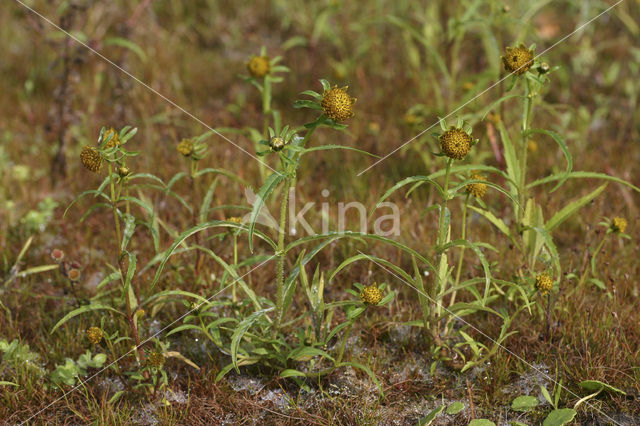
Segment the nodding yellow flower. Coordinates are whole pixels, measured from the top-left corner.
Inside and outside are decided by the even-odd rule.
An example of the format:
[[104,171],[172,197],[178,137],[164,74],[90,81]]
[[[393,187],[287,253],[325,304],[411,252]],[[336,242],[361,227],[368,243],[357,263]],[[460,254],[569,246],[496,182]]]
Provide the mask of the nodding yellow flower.
[[242,218],[238,217],[229,217],[231,218],[226,218],[226,221],[238,224],[241,224],[242,222]]
[[283,149],[286,144],[285,140],[281,137],[277,136],[275,136],[270,139],[269,144],[270,148],[274,151],[279,151]]
[[95,148],[87,145],[88,146],[84,146],[80,154],[80,159],[84,167],[88,170],[95,173],[99,172],[102,166],[102,157],[99,151]]
[[99,327],[90,327],[90,328],[86,330],[86,334],[89,341],[93,344],[97,344],[103,339],[104,333]]
[[125,177],[129,176],[131,173],[131,172],[129,168],[125,166],[122,166],[118,168],[118,172],[119,176],[124,178]]
[[527,49],[522,43],[517,47],[507,47],[504,56],[501,57],[506,71],[518,75],[523,74],[530,69],[533,64],[534,51]]
[[[479,199],[482,199],[486,193],[487,189],[487,185],[484,183],[471,183],[466,185],[466,189],[470,194]],[[470,177],[470,179],[475,180],[485,180],[483,175],[477,173],[473,173]]]
[[618,233],[624,233],[626,229],[627,225],[627,221],[625,218],[619,217],[615,217],[612,222],[610,226],[611,230]]
[[361,299],[365,304],[370,305],[377,305],[382,299],[382,294],[375,284],[368,286],[364,286],[360,294]]
[[108,128],[103,134],[101,142],[109,140],[108,141],[104,146],[103,148],[106,149],[112,148],[120,145],[119,136],[118,132],[113,128]]
[[340,88],[335,86],[328,91],[324,92],[321,103],[322,110],[327,117],[337,122],[341,122],[350,118],[354,115],[353,110],[353,105],[356,101],[356,98],[351,98],[347,92],[348,86]]
[[464,158],[471,149],[472,137],[463,130],[458,128],[452,127],[440,136],[440,144],[443,153],[450,158],[460,160]]
[[531,153],[536,153],[538,150],[538,145],[536,141],[534,140],[529,140],[527,144],[527,150]]
[[554,284],[552,278],[548,274],[544,273],[536,276],[535,287],[543,294],[548,294],[552,289]]
[[179,153],[185,157],[187,157],[191,156],[194,152],[194,145],[192,140],[190,139],[182,139],[180,143],[178,144],[176,149]]
[[257,78],[261,78],[268,74],[271,70],[271,66],[269,57],[265,56],[253,56],[247,64],[247,69],[251,76]]
[[135,314],[139,320],[145,317],[146,315],[146,311],[144,309],[140,308],[136,310]]
[[158,352],[153,352],[148,355],[148,356],[146,361],[148,365],[158,368],[162,367],[164,365],[165,359],[164,355],[162,353]]

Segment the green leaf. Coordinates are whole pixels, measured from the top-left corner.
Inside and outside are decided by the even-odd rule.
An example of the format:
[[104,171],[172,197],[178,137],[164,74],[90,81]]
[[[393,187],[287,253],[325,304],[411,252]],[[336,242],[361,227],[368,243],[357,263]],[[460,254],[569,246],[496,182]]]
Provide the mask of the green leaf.
[[[640,188],[622,179],[602,173],[594,172],[576,171],[578,172],[572,172],[566,176],[566,179],[587,178],[593,178],[607,180],[615,182],[626,186],[640,193]],[[563,179],[565,175],[560,176],[556,175],[552,175],[547,177],[537,180],[528,184],[527,187],[529,188],[544,184],[558,180]]]
[[458,401],[453,403],[447,407],[446,412],[449,415],[455,415],[462,411],[465,407],[465,405],[461,402]]
[[130,50],[136,54],[142,62],[147,62],[147,57],[144,51],[141,47],[129,40],[124,38],[118,37],[111,37],[104,40],[104,45],[107,46],[111,45],[116,46],[123,47]]
[[293,107],[297,109],[304,108],[308,108],[316,110],[322,110],[322,108],[320,104],[319,105],[317,101],[305,100],[298,100],[294,101]]
[[133,215],[125,213],[123,218],[125,223],[120,249],[123,251],[125,250],[134,232],[135,228],[135,218]]
[[587,380],[579,383],[579,386],[584,389],[591,392],[596,392],[602,390],[612,393],[620,393],[627,396],[626,392],[600,381],[594,380]]
[[495,216],[491,211],[479,208],[472,205],[468,205],[467,207],[481,215],[491,222],[495,226],[514,243],[517,248],[519,245],[516,239],[512,233],[503,220]]
[[532,396],[524,395],[518,397],[514,399],[511,405],[511,408],[516,411],[520,411],[524,412],[528,411],[537,406],[539,402],[537,398]]
[[337,145],[324,145],[303,149],[301,155],[311,152],[323,150],[331,150],[338,149],[349,150],[353,151],[373,157],[380,158],[378,155],[373,154],[366,151],[355,148],[349,146]]
[[429,413],[428,415],[422,418],[418,421],[417,426],[427,426],[431,424],[435,419],[438,415],[444,411],[445,407],[444,405],[440,405]]
[[607,187],[608,183],[605,183],[590,193],[578,199],[573,201],[559,211],[554,214],[545,225],[545,229],[549,232],[551,232],[558,226],[566,220],[578,210],[590,202],[602,192]]
[[577,413],[574,409],[566,408],[562,409],[555,409],[547,416],[543,422],[543,426],[561,426],[566,424],[572,421]]
[[306,374],[300,371],[293,369],[286,369],[281,372],[279,376],[282,378],[295,377],[304,377],[307,375]]
[[18,387],[19,385],[15,383],[7,381],[0,381],[0,386],[13,386]]
[[54,331],[70,319],[78,315],[88,312],[100,310],[107,310],[125,316],[121,312],[109,306],[99,303],[92,303],[88,305],[85,305],[70,312],[61,319],[53,328],[50,333],[53,334]]
[[563,152],[567,161],[567,165],[565,173],[560,177],[560,181],[556,185],[550,192],[554,192],[558,188],[566,181],[568,177],[571,172],[573,165],[573,159],[571,155],[564,139],[558,134],[552,131],[541,129],[529,129],[526,134],[528,135],[532,133],[539,133],[547,135],[553,138],[559,146]]
[[[249,246],[251,252],[253,252],[253,235],[256,221],[266,200],[281,181],[285,179],[286,176],[277,172],[270,175],[266,180],[256,197],[251,214],[248,234]],[[285,192],[289,190],[289,188],[285,188]]]
[[232,335],[231,344],[231,351],[232,363],[233,367],[239,374],[238,361],[238,351],[240,342],[242,338],[247,331],[259,318],[275,308],[270,307],[253,313],[238,324]]
[[495,426],[495,423],[492,421],[485,419],[473,419],[469,424],[469,426]]
[[334,361],[333,357],[332,357],[326,352],[318,348],[308,346],[304,346],[295,349],[288,354],[287,359],[292,359],[295,361],[306,361],[310,359],[315,356],[320,356],[329,360]]

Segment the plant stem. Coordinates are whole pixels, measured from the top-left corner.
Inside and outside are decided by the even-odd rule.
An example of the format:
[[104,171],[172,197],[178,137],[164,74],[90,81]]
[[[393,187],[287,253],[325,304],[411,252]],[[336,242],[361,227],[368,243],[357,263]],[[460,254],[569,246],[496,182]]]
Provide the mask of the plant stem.
[[286,222],[288,211],[289,194],[293,181],[291,177],[285,178],[284,192],[282,196],[279,227],[278,232],[278,243],[276,255],[277,259],[276,274],[276,303],[275,320],[272,331],[272,338],[276,337],[279,330],[282,319],[283,308],[284,276],[284,268],[285,256],[284,247],[286,228]]
[[[467,219],[466,221],[468,207],[469,195],[467,193],[463,207],[462,216],[461,235],[461,239],[466,239],[466,231]],[[464,259],[464,254],[466,246],[462,246],[460,253],[460,257],[458,263],[454,285],[455,288],[459,284],[461,273],[461,271]],[[454,290],[452,294],[449,306],[452,306],[455,302],[457,290]]]
[[593,265],[597,256],[602,248],[608,234],[606,231],[603,237],[596,248],[590,260],[590,265],[586,265],[584,270],[580,278],[578,285],[579,287],[583,285],[588,275],[589,270],[591,269],[593,274],[596,272],[593,269]]
[[[522,122],[521,145],[521,164],[519,188],[519,199],[521,207],[525,205],[527,199],[526,178],[527,165],[528,145],[528,131],[532,113],[533,96],[531,89],[530,82],[525,79],[525,94],[524,107]],[[521,225],[524,215],[524,210],[522,209],[518,209],[519,225]]]
[[117,210],[117,199],[114,182],[113,181],[113,172],[112,167],[110,162],[108,165],[108,169],[110,184],[111,202],[114,219],[117,240],[116,253],[116,258],[119,259],[120,257],[121,233],[120,225]]
[[[199,197],[197,181],[198,162],[191,157],[190,164],[190,177],[193,202],[193,207],[192,218],[193,226],[198,226],[198,215]],[[195,272],[196,278],[200,278],[200,271],[202,260],[202,252],[198,247],[196,250],[196,255]],[[195,241],[197,246],[200,246],[201,242],[200,232],[195,233]]]

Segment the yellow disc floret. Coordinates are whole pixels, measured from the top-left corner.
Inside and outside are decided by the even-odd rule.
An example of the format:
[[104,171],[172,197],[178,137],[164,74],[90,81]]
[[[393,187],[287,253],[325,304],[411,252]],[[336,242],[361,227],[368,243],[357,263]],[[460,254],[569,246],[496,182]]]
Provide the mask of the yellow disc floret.
[[377,305],[382,299],[382,294],[380,290],[374,285],[364,286],[360,294],[361,299],[365,304],[370,305]]
[[147,361],[146,359],[148,365],[153,366],[151,367],[159,368],[163,366],[165,361],[165,358],[163,354],[159,352],[153,352],[148,355]]
[[253,56],[247,64],[247,68],[250,75],[256,78],[261,78],[268,74],[271,68],[270,61],[269,57],[265,56]]
[[[477,198],[482,199],[486,193],[487,189],[487,185],[484,183],[477,182],[475,183],[471,183],[466,186],[467,191],[472,195]],[[470,180],[478,180],[485,181],[484,177],[480,174],[475,173],[470,176]]]
[[92,172],[97,173],[101,169],[102,163],[102,157],[99,151],[95,148],[91,147],[87,145],[82,150],[80,154],[80,158],[83,165],[86,169]]
[[113,128],[108,128],[104,133],[101,141],[106,141],[106,142],[103,148],[106,149],[112,148],[120,145],[119,136],[118,132]]
[[548,274],[544,273],[536,277],[535,287],[543,294],[548,294],[552,290],[554,283],[551,277]]
[[328,91],[324,92],[321,103],[322,110],[327,117],[337,122],[341,122],[350,118],[354,115],[353,110],[353,105],[357,99],[349,96],[347,92],[348,86],[341,88],[335,87]]
[[451,159],[461,160],[467,155],[471,148],[472,137],[463,130],[458,128],[451,128],[440,136],[440,143],[442,152]]
[[610,226],[611,230],[615,232],[622,233],[624,233],[626,229],[627,225],[627,221],[625,218],[619,217],[615,217],[612,222]]
[[104,332],[98,327],[91,327],[85,331],[88,339],[92,344],[96,344],[100,342],[104,336]]
[[507,47],[504,56],[501,57],[506,71],[518,75],[524,74],[528,70],[530,69],[533,64],[534,51],[528,49],[522,44],[516,48]]
[[177,151],[182,155],[186,157],[188,157],[193,154],[194,150],[194,145],[191,139],[183,139],[177,146]]

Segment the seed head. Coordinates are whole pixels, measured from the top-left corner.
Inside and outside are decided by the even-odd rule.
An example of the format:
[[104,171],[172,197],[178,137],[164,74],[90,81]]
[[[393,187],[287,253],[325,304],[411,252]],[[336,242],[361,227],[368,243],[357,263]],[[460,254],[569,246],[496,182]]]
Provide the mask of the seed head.
[[327,117],[337,122],[341,122],[345,121],[353,116],[353,105],[357,99],[349,96],[347,92],[348,86],[340,88],[335,86],[328,91],[324,92],[321,103],[322,110]]
[[101,169],[102,163],[102,157],[99,151],[95,148],[91,147],[87,145],[82,150],[80,154],[80,158],[82,163],[85,168],[92,172],[97,173]]
[[524,74],[528,70],[530,69],[533,64],[534,51],[527,49],[522,43],[516,48],[507,47],[504,56],[501,57],[506,71],[518,75]]
[[192,140],[190,139],[182,139],[180,143],[177,145],[177,149],[179,153],[185,157],[187,157],[191,156],[194,152],[194,145]]
[[250,75],[256,78],[262,78],[270,72],[271,68],[270,61],[269,57],[265,56],[253,56],[247,64],[247,68]]
[[270,139],[269,144],[270,148],[274,151],[279,151],[283,149],[285,145],[285,140],[281,137],[275,136]]
[[52,250],[51,255],[52,259],[57,263],[59,263],[63,260],[65,255],[63,251],[57,248]]
[[543,294],[548,294],[552,289],[554,284],[552,278],[548,274],[544,273],[536,277],[535,287]]
[[164,365],[165,359],[163,354],[159,352],[153,352],[148,355],[148,356],[146,361],[148,365],[158,368],[162,367]]
[[440,144],[443,153],[450,158],[460,160],[466,156],[470,150],[472,141],[472,137],[463,130],[458,128],[451,128],[440,136]]
[[[479,199],[482,199],[486,193],[487,189],[487,185],[484,183],[471,183],[466,185],[466,189],[470,194]],[[470,177],[470,179],[475,180],[485,180],[483,175],[477,173],[473,173]]]
[[365,304],[370,305],[377,305],[382,299],[382,294],[378,288],[374,284],[369,286],[364,286],[360,294],[361,299]]
[[79,269],[75,268],[71,268],[67,273],[67,277],[68,277],[70,281],[75,282],[79,281],[81,276],[81,272]]
[[98,327],[90,327],[90,328],[86,330],[86,334],[89,341],[93,344],[98,344],[102,339],[104,335],[104,332]]
[[615,217],[612,222],[610,226],[610,228],[613,232],[620,233],[624,233],[626,229],[627,225],[627,221],[625,218],[619,217]]

